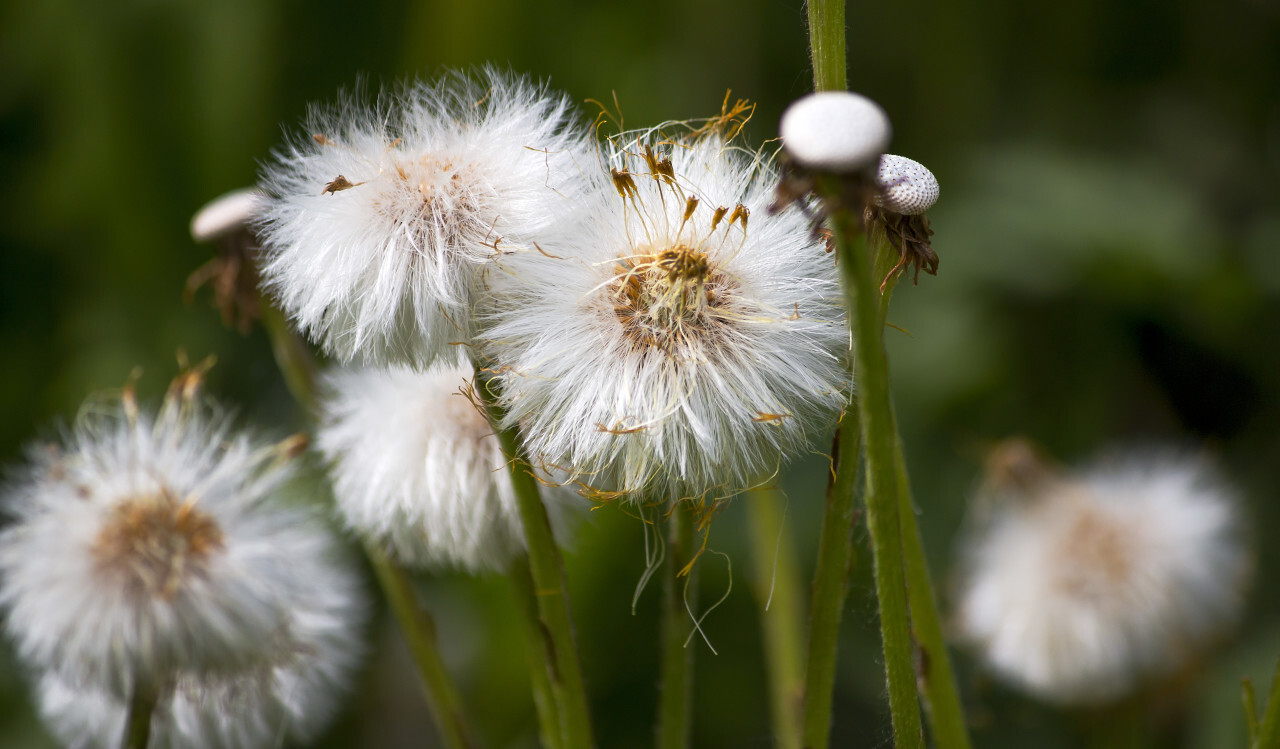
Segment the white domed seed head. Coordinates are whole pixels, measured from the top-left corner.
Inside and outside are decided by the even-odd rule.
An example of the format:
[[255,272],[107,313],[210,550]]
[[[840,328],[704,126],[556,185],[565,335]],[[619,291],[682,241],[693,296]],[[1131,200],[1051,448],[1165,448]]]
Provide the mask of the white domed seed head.
[[1130,460],[1091,470],[1076,477],[1042,480],[1031,476],[1034,487],[1008,487],[986,525],[971,539],[960,607],[959,625],[998,675],[1042,698],[1059,703],[1099,703],[1121,698],[1145,679],[1178,669],[1239,616],[1251,565],[1242,543],[1235,504],[1229,492],[1197,461],[1174,456],[1137,461]]
[[452,344],[470,340],[472,299],[482,267],[500,254],[533,249],[538,233],[577,209],[578,163],[592,163],[591,139],[568,98],[514,76],[488,70],[477,76],[450,74],[434,84],[418,84],[397,95],[385,95],[371,108],[346,100],[334,107],[313,109],[304,136],[278,152],[263,174],[264,190],[273,197],[261,220],[264,283],[299,328],[338,360],[423,367],[456,351]]
[[[295,538],[287,544],[289,555],[276,561],[294,576],[286,616],[270,641],[271,648],[262,659],[233,674],[175,674],[164,681],[152,719],[149,746],[155,749],[186,749],[275,746],[286,736],[304,744],[314,738],[337,713],[339,700],[348,687],[363,650],[360,635],[366,611],[358,580],[342,556],[336,556],[332,536],[315,518],[294,513],[287,528]],[[49,671],[39,679],[38,696],[41,714],[53,733],[67,746],[114,749],[123,733],[129,702],[122,695]]]
[[905,157],[885,153],[880,159],[875,182],[879,190],[873,202],[888,211],[904,215],[915,215],[924,213],[935,203],[940,193],[938,181],[931,171],[918,162]]
[[[487,419],[463,391],[470,387],[471,370],[454,366],[420,373],[404,368],[339,372],[329,376],[325,423],[318,433],[317,444],[330,461],[338,510],[350,528],[383,547],[404,563],[416,566],[461,568],[469,571],[502,570],[524,546],[524,535],[505,457]],[[542,493],[554,520],[574,495],[564,488],[548,488]]]
[[194,215],[190,225],[190,232],[195,242],[204,243],[247,227],[268,204],[267,196],[256,189],[242,189],[227,193],[209,202]]
[[780,125],[780,133],[786,153],[798,164],[813,170],[837,173],[850,173],[872,168],[888,146],[891,136],[891,127],[887,115],[881,107],[869,98],[850,92],[825,91],[808,95],[792,103],[784,113]]
[[712,136],[673,141],[670,133],[626,134],[612,142],[597,205],[582,212],[582,223],[542,245],[546,252],[501,259],[502,273],[492,273],[484,352],[500,380],[510,425],[519,425],[534,458],[565,468],[601,500],[621,495],[645,501],[728,496],[772,473],[832,423],[847,383],[842,362],[848,346],[834,265],[813,236],[809,220],[798,210],[768,213],[777,176],[769,160]]
[[158,681],[178,672],[195,675],[235,673],[273,653],[274,642],[294,603],[299,582],[297,558],[305,558],[315,545],[313,535],[298,530],[298,513],[269,503],[290,471],[283,467],[280,450],[231,433],[228,416],[203,402],[188,380],[175,387],[157,414],[141,412],[128,393],[119,404],[91,403],[62,446],[37,446],[28,473],[3,489],[3,505],[15,519],[0,535],[0,604],[7,614],[6,626],[22,659],[34,670],[56,672],[64,678],[123,696],[139,677]]

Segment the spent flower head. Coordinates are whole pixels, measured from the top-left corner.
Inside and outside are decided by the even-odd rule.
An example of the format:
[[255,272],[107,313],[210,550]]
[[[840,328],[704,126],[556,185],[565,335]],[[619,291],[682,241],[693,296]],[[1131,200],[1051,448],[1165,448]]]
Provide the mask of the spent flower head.
[[1180,668],[1240,613],[1250,565],[1242,542],[1234,497],[1200,461],[1176,455],[1120,459],[1071,476],[1059,475],[1016,442],[999,450],[1000,462],[995,505],[969,543],[959,618],[964,635],[979,647],[993,671],[1044,699],[1065,703],[1103,702],[1120,697],[1145,679]]
[[672,137],[657,131],[617,135],[607,147],[599,197],[575,225],[544,245],[545,253],[503,259],[502,272],[491,274],[493,292],[484,353],[492,359],[511,424],[520,426],[533,456],[569,469],[575,480],[602,493],[661,499],[730,494],[774,473],[781,463],[832,423],[847,384],[842,364],[847,346],[834,268],[800,211],[766,212],[776,174],[769,158],[731,145],[722,134],[728,126],[722,117],[699,129]]
[[300,329],[339,359],[426,366],[471,334],[471,305],[477,268],[504,252],[530,248],[529,238],[559,220],[572,206],[579,179],[575,154],[587,151],[588,138],[567,98],[514,76],[487,69],[476,78],[455,72],[434,83],[418,83],[368,109],[350,100],[310,112],[306,136],[281,150],[263,172],[263,186],[273,199],[261,218],[265,282]]
[[137,681],[159,682],[178,672],[195,676],[236,673],[274,653],[276,638],[296,613],[298,590],[317,583],[299,577],[317,551],[316,535],[300,522],[300,512],[272,504],[273,496],[290,473],[286,460],[298,445],[265,446],[230,430],[229,416],[201,398],[197,371],[177,380],[157,413],[140,411],[129,389],[118,402],[91,402],[61,444],[34,446],[29,468],[3,489],[3,507],[15,519],[0,535],[0,603],[6,611],[6,628],[29,667],[123,697]]
[[[472,402],[470,369],[448,365],[424,374],[407,369],[340,371],[328,376],[325,422],[318,435],[318,445],[330,462],[338,510],[352,530],[382,546],[403,562],[418,566],[453,566],[476,572],[502,568],[524,548],[524,535],[505,456],[486,416]],[[570,492],[555,489],[543,493],[553,517],[558,517]]]

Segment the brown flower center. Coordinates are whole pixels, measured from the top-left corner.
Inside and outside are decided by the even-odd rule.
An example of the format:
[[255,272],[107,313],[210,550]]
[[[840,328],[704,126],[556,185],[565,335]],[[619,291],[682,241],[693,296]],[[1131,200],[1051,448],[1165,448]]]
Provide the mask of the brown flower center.
[[622,324],[625,336],[637,347],[654,347],[670,354],[691,339],[704,335],[725,317],[728,293],[733,287],[731,280],[723,273],[712,266],[705,253],[687,245],[677,245],[657,252],[621,258],[615,266],[618,274],[609,286],[614,313]]
[[117,579],[131,596],[140,598],[148,596],[167,599],[172,598],[189,577],[204,574],[211,558],[225,547],[223,532],[214,519],[190,501],[180,502],[166,492],[129,498],[111,510],[92,547],[92,552],[99,571]]

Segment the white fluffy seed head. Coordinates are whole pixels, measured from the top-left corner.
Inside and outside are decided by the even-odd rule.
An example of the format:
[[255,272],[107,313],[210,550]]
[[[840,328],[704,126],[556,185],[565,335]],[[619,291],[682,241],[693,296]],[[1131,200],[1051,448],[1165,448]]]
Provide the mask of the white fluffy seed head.
[[931,171],[918,162],[901,156],[884,154],[880,159],[875,182],[879,189],[874,199],[876,205],[894,213],[905,215],[919,215],[930,209],[939,197],[940,191],[938,181]]
[[[358,636],[365,613],[356,575],[334,555],[329,532],[305,518],[297,518],[313,542],[308,546],[291,545],[292,556],[283,562],[291,567],[296,580],[286,617],[271,640],[272,647],[267,657],[236,672],[215,675],[178,673],[164,681],[151,724],[150,747],[184,749],[272,746],[285,736],[302,743],[314,738],[334,716],[363,650]],[[128,701],[120,695],[51,671],[41,676],[37,690],[41,714],[54,734],[67,746],[109,749],[117,746],[126,720]]]
[[0,602],[7,614],[6,626],[22,658],[34,669],[54,671],[66,679],[123,696],[137,678],[161,679],[178,671],[195,675],[233,673],[272,654],[274,641],[295,600],[300,564],[316,547],[315,535],[300,524],[298,511],[272,506],[270,499],[290,471],[281,467],[280,452],[231,433],[227,417],[192,394],[173,391],[156,415],[140,412],[129,395],[117,404],[91,404],[62,445],[42,445],[31,450],[32,464],[25,475],[5,486],[2,503],[15,520],[0,535]]
[[436,84],[415,84],[398,96],[383,96],[374,109],[346,101],[332,108],[312,110],[304,137],[280,151],[263,172],[264,190],[274,198],[262,219],[265,283],[299,327],[338,359],[425,366],[455,350],[448,344],[469,339],[472,296],[478,269],[500,253],[532,248],[529,239],[573,209],[578,180],[577,153],[588,153],[588,138],[567,98],[508,75],[486,69],[477,80],[461,74],[448,75]]
[[1063,703],[1098,703],[1120,698],[1145,678],[1178,668],[1240,614],[1249,567],[1233,499],[1200,462],[1176,456],[1123,462],[1090,470],[1081,476],[1044,482],[1033,492],[1008,496],[970,543],[959,618],[965,636],[980,647],[992,670],[1041,698]]
[[543,245],[546,254],[502,259],[502,273],[490,274],[493,290],[484,350],[499,374],[511,424],[519,425],[534,456],[572,471],[575,480],[606,497],[619,493],[639,498],[726,496],[767,476],[831,424],[847,385],[842,364],[847,342],[833,264],[800,211],[767,212],[776,173],[759,155],[726,145],[717,135],[671,141],[667,136],[628,134],[617,139],[607,155],[597,204],[582,212],[582,222]]
[[207,203],[193,217],[190,226],[190,233],[196,242],[208,242],[249,226],[267,204],[267,198],[261,191],[254,189],[243,189],[227,193]]
[[825,91],[810,94],[792,103],[783,114],[779,130],[786,153],[799,165],[815,170],[839,173],[850,173],[872,168],[888,146],[891,136],[891,127],[886,112],[876,103],[863,95],[841,91]]
[[[470,389],[471,371],[451,365],[424,374],[403,368],[339,372],[329,376],[325,423],[318,435],[318,445],[330,462],[338,508],[349,528],[383,546],[406,564],[433,567],[456,567],[475,572],[503,569],[524,546],[522,527],[504,455],[486,417],[477,409],[465,391]],[[565,490],[547,489],[543,494],[555,518],[571,494]]]

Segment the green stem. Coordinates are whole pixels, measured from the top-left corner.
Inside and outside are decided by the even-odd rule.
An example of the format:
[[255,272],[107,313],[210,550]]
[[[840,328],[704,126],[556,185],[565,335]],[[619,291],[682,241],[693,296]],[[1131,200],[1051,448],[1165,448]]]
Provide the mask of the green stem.
[[1257,711],[1257,696],[1251,680],[1246,676],[1241,679],[1242,698],[1248,737],[1248,746],[1253,747],[1257,745],[1259,722]]
[[835,439],[832,454],[834,475],[828,488],[811,593],[812,597],[804,687],[803,718],[803,745],[811,749],[826,749],[829,739],[840,624],[848,589],[848,582],[854,559],[853,529],[856,521],[856,485],[862,440],[857,406],[851,394]]
[[[857,402],[866,454],[866,514],[872,549],[891,714],[896,746],[915,747],[923,741],[914,675],[914,646],[909,621],[899,510],[898,432],[889,389],[888,367],[884,344],[880,279],[874,277],[866,240],[858,217],[846,209],[833,212],[835,235],[839,248],[838,260],[854,340],[856,381],[859,392]],[[840,185],[824,185],[824,195],[838,195]]]
[[452,749],[466,749],[477,745],[471,736],[463,711],[461,701],[453,685],[436,643],[434,622],[427,611],[419,605],[412,580],[404,569],[387,559],[383,553],[372,545],[366,545],[366,551],[378,579],[405,638],[422,679],[427,702],[446,745]]
[[808,0],[807,5],[812,63],[814,72],[814,87],[816,91],[847,90],[846,57],[845,0]]
[[688,501],[678,501],[669,514],[667,553],[664,580],[661,631],[661,682],[656,746],[660,749],[684,749],[689,746],[691,735],[691,701],[694,648],[687,647],[690,616],[686,608],[684,592],[696,584],[693,569],[686,569],[694,555],[694,530],[693,509]]
[[[933,739],[938,749],[970,749],[971,743],[949,653],[946,644],[931,577],[911,495],[909,478],[902,443],[895,424],[892,447],[896,474],[897,504],[900,526],[905,577],[913,629],[919,651],[917,681],[923,695]],[[900,254],[891,245],[883,228],[876,227],[867,232],[873,264],[872,279],[878,286],[900,261]],[[897,279],[891,277],[880,297],[879,324],[882,332],[892,289]]]
[[526,639],[533,697],[539,721],[540,742],[545,749],[559,749],[562,733],[552,680],[553,669],[552,658],[553,649],[549,636],[539,619],[534,584],[527,556],[521,555],[513,564],[508,576],[512,583],[522,626]]
[[139,678],[133,686],[124,729],[121,739],[121,749],[146,749],[150,739],[152,717],[158,701],[158,690],[150,680]]
[[590,718],[583,676],[575,640],[562,558],[553,536],[546,509],[542,501],[537,483],[516,431],[512,428],[502,428],[505,412],[496,399],[495,384],[477,368],[475,378],[475,389],[484,404],[504,454],[509,458],[509,471],[523,526],[540,619],[550,638],[554,667],[552,678],[564,729],[564,749],[581,749],[593,745]]
[[316,384],[316,363],[305,343],[292,333],[284,316],[266,297],[260,299],[261,322],[270,339],[274,356],[288,388],[295,399],[306,411],[309,416],[313,416],[318,406],[318,394]]
[[[457,693],[436,648],[434,625],[428,613],[419,606],[412,584],[403,570],[389,562],[381,552],[366,544],[367,555],[412,652],[427,694],[427,701],[449,746],[456,747],[474,746]],[[293,396],[311,418],[318,413],[317,365],[306,344],[293,333],[283,315],[265,296],[260,301],[262,324],[270,339],[277,364]]]
[[802,728],[801,711],[804,679],[803,660],[803,618],[800,574],[794,542],[784,525],[783,496],[777,489],[763,488],[750,491],[745,496],[754,564],[753,588],[758,605],[769,678],[770,706],[776,746],[780,749],[800,749]]
[[1259,726],[1257,739],[1254,743],[1254,749],[1274,749],[1280,746],[1280,662],[1278,662],[1261,723]]

